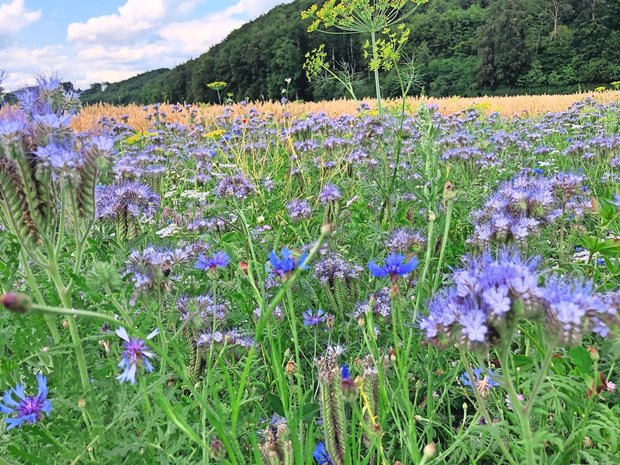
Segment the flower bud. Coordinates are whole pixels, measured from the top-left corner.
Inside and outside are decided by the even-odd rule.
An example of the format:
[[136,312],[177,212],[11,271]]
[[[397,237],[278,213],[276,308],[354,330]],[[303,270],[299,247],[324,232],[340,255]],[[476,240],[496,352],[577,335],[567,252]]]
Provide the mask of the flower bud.
[[591,346],[590,345],[587,349],[587,350],[590,354],[590,356],[593,362],[598,362],[600,359],[599,353],[597,349],[595,347]]
[[423,453],[424,457],[428,459],[433,457],[434,456],[436,452],[436,448],[435,443],[431,442],[424,447]]
[[335,228],[333,224],[331,223],[326,223],[328,224],[323,224],[321,227],[321,234],[323,234],[327,236],[330,236],[333,232]]
[[286,365],[285,370],[285,371],[287,375],[291,376],[295,374],[297,370],[297,367],[295,361],[291,360],[290,359]]
[[0,303],[3,307],[12,312],[23,314],[30,310],[32,305],[32,302],[28,296],[24,294],[16,293],[8,293],[0,296]]
[[222,461],[226,456],[226,452],[223,444],[218,438],[214,438],[211,442],[210,447],[210,454],[212,459],[216,461]]
[[449,181],[445,183],[444,188],[444,200],[446,201],[450,201],[455,199],[456,195],[455,191],[451,182],[449,182]]

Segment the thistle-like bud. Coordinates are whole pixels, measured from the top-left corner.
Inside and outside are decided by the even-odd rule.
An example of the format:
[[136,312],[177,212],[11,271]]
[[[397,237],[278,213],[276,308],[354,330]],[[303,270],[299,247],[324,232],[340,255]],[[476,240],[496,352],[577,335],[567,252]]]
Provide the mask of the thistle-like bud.
[[30,310],[32,306],[32,301],[27,295],[18,293],[8,293],[0,296],[0,303],[3,307],[12,312],[23,314]]
[[226,451],[222,442],[217,438],[213,438],[210,444],[210,455],[213,460],[217,461],[221,461],[225,459],[226,455]]
[[447,181],[444,186],[444,200],[447,201],[451,201],[455,199],[456,195],[456,193],[451,182]]
[[95,262],[86,277],[86,283],[89,288],[95,290],[101,290],[106,286],[113,289],[121,283],[121,278],[116,267],[110,263],[106,262]]

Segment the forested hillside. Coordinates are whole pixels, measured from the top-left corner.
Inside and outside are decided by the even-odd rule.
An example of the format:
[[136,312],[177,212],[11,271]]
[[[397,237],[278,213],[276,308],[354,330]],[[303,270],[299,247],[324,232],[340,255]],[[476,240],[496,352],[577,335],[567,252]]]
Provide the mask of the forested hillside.
[[[405,51],[418,63],[424,93],[437,96],[456,95],[469,96],[498,93],[516,94],[520,93],[567,92],[609,84],[620,79],[620,0],[431,0],[406,21],[412,32]],[[297,0],[289,4],[282,5],[230,34],[228,38],[201,56],[173,69],[152,71],[125,81],[105,86],[95,85],[83,93],[82,100],[87,103],[102,101],[112,103],[150,103],[158,101],[217,102],[217,93],[207,85],[217,80],[228,83],[222,94],[231,94],[234,100],[279,99],[287,85],[284,79],[291,78],[287,96],[291,99],[314,100],[344,96],[337,86],[314,86],[309,84],[302,69],[306,53],[324,42],[331,62],[350,65],[360,76],[356,89],[357,96],[373,95],[367,60],[363,58],[363,37],[307,33],[308,21],[302,21],[300,13],[316,2],[312,0]],[[387,74],[382,78],[388,95],[398,95],[394,76]]]

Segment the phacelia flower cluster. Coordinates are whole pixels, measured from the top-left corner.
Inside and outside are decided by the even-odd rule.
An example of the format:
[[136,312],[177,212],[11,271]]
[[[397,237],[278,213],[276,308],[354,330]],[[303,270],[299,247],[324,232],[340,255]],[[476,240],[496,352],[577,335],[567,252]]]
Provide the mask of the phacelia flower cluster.
[[593,332],[603,336],[608,334],[610,326],[618,325],[618,305],[609,298],[595,294],[591,283],[557,278],[550,279],[545,287],[539,284],[538,260],[525,260],[514,250],[505,249],[495,257],[488,252],[478,257],[470,258],[465,267],[453,273],[453,286],[435,295],[428,304],[429,314],[420,320],[419,325],[427,341],[442,346],[454,345],[469,349],[484,348],[494,345],[504,337],[511,337],[515,322],[521,317],[542,321],[546,327],[546,334],[553,343],[572,345],[577,344],[583,335]]
[[347,281],[357,278],[363,269],[359,266],[346,260],[339,254],[335,252],[327,252],[321,260],[314,266],[314,274],[322,284],[326,284],[333,285],[336,280],[343,280]]
[[585,195],[585,177],[574,173],[560,173],[551,177],[538,176],[525,172],[504,183],[488,199],[483,208],[473,213],[474,233],[470,241],[483,247],[492,242],[501,242],[514,241],[518,243],[526,242],[527,238],[537,233],[545,225],[554,222],[562,217],[576,219],[582,216],[590,207],[590,202]]
[[301,199],[292,199],[287,206],[287,210],[290,217],[294,222],[298,222],[310,217],[312,213],[309,203],[305,200]]
[[111,220],[126,219],[130,217],[138,219],[142,218],[149,219],[153,217],[160,205],[160,197],[148,185],[132,181],[123,181],[107,186],[99,186],[96,191],[96,210],[97,218],[104,220]]
[[254,185],[245,177],[240,172],[234,175],[221,178],[216,187],[215,192],[217,196],[224,198],[234,198],[242,200],[254,193],[256,189]]

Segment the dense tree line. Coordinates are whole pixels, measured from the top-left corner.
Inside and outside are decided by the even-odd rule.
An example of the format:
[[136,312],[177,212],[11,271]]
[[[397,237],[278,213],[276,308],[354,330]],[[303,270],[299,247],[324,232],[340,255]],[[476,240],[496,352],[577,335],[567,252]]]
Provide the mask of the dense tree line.
[[[406,21],[413,33],[404,51],[417,62],[423,91],[431,95],[456,95],[469,96],[498,93],[516,94],[520,93],[567,92],[604,85],[620,80],[620,0],[431,0]],[[290,4],[282,5],[230,34],[228,38],[201,56],[170,70],[155,70],[115,84],[94,85],[83,93],[83,102],[103,101],[113,103],[150,103],[158,101],[217,102],[217,93],[207,84],[222,80],[228,85],[221,93],[237,100],[280,99],[287,88],[289,98],[311,100],[344,96],[342,90],[333,85],[310,85],[302,69],[306,53],[325,42],[331,63],[345,65],[356,75],[356,91],[359,97],[373,94],[367,60],[363,56],[363,37],[309,33],[299,14],[316,1],[297,0]],[[383,79],[388,95],[396,96],[399,88],[393,73],[384,73]]]

